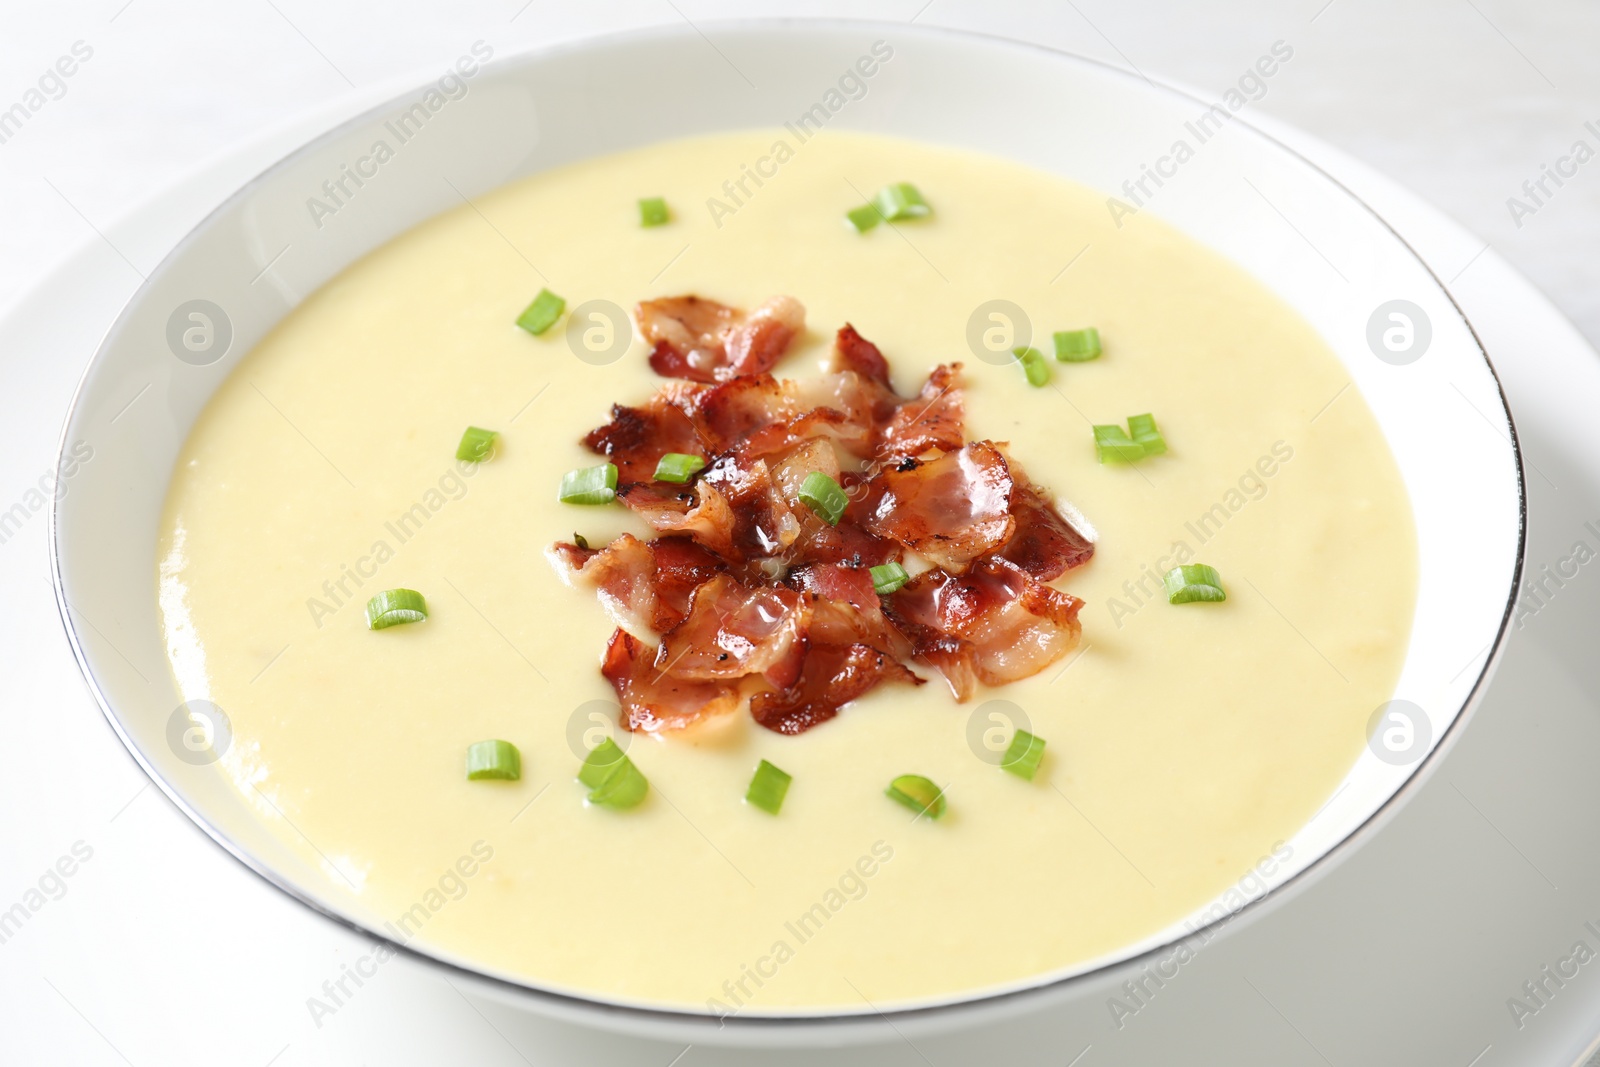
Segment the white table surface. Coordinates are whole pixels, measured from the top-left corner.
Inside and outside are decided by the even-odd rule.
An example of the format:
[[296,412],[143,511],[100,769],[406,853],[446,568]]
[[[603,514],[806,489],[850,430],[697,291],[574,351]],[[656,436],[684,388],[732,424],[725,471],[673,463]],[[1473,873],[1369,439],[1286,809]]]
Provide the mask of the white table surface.
[[[384,969],[382,991],[358,998],[317,1029],[304,1000],[365,945],[314,922],[214,849],[146,784],[92,708],[51,619],[36,610],[47,598],[42,514],[0,548],[0,635],[7,728],[0,735],[0,911],[12,905],[79,841],[94,854],[0,951],[0,1064],[573,1063],[583,1057],[534,1047],[409,964]],[[1580,137],[1600,148],[1583,121],[1600,119],[1600,80],[1589,47],[1600,42],[1600,8],[1573,3],[1439,2],[1234,3],[1201,13],[1179,4],[906,2],[806,5],[813,12],[957,25],[1036,40],[1121,63],[1216,94],[1275,39],[1291,42],[1296,57],[1255,108],[1312,132],[1408,186],[1483,238],[1438,229],[1425,249],[1471,312],[1519,285],[1499,257],[1526,273],[1592,340],[1600,338],[1600,161],[1584,167],[1518,228],[1505,200]],[[1600,921],[1593,755],[1600,751],[1593,641],[1594,577],[1586,569],[1532,625],[1542,644],[1515,643],[1503,680],[1447,766],[1409,809],[1311,904],[1335,921],[1381,928],[1407,966],[1397,971],[1383,958],[1319,957],[1271,978],[1285,1043],[1278,1063],[1568,1064],[1600,1022],[1600,965],[1592,966],[1520,1030],[1503,1006],[1520,981],[1564,953],[1586,917]],[[161,235],[116,219],[231,145],[395,78],[440,68],[479,37],[503,51],[625,26],[794,10],[796,5],[667,0],[601,6],[515,0],[438,5],[242,0],[206,4],[143,0],[37,6],[7,0],[0,8],[0,112],[80,40],[94,56],[0,148],[0,314],[60,260],[87,295],[127,292],[164,252]],[[3,335],[0,497],[8,507],[48,465],[65,400],[103,323],[30,323]],[[1583,516],[1600,521],[1600,478],[1574,458],[1584,446],[1561,429],[1522,427],[1542,469],[1529,490],[1562,518],[1532,532],[1533,566],[1559,557]],[[1573,392],[1575,371],[1531,358],[1503,368],[1515,399]],[[1455,1032],[1406,1033],[1413,1005],[1470,996],[1482,1001],[1449,1018]],[[1140,1035],[1097,1040],[1081,1063],[1130,1062]],[[1498,896],[1452,902],[1451,879],[1496,884]],[[938,1064],[976,1062],[979,1052],[955,1043],[926,1050]],[[1316,1002],[1338,985],[1350,1018],[1317,1017]],[[1517,347],[1517,322],[1499,320],[1486,342]],[[1544,313],[1548,344],[1579,347]],[[1375,869],[1394,871],[1392,897],[1373,890]],[[1509,978],[1477,986],[1465,979],[1497,967]],[[1440,812],[1465,801],[1477,814],[1449,821]],[[1227,1038],[1214,1034],[1208,1062],[1223,1062]],[[1216,982],[1218,998],[1244,996],[1241,984]],[[681,1062],[739,1062],[696,1050]],[[1045,1058],[1065,1065],[1086,1041]],[[1378,1033],[1396,1058],[1374,1053]]]

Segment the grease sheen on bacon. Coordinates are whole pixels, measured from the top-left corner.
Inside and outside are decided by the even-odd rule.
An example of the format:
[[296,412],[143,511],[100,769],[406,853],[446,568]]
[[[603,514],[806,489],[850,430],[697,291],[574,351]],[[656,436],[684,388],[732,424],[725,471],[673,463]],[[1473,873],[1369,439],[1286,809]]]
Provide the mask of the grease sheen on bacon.
[[630,731],[655,732],[685,728],[707,719],[735,712],[742,697],[739,686],[725,681],[690,679],[658,671],[653,664],[656,652],[624,630],[618,628],[609,640],[602,659],[602,675],[613,684],[622,709],[621,722]]
[[[637,313],[656,371],[674,379],[640,404],[613,404],[610,420],[581,442],[619,467],[618,499],[658,535],[648,541],[626,533],[601,550],[557,543],[546,554],[569,585],[593,589],[616,627],[601,660],[631,730],[672,731],[729,713],[746,701],[757,724],[793,735],[835,718],[843,707],[886,682],[919,685],[925,681],[908,664],[918,661],[944,677],[957,699],[1038,673],[1077,646],[1079,600],[1044,583],[1091,558],[1093,541],[994,441],[966,441],[960,364],[937,364],[914,397],[897,395],[884,352],[848,324],[839,330],[822,376],[804,381],[775,379],[769,372],[804,327],[804,309],[789,297],[775,297],[750,313],[693,295],[643,302]],[[799,496],[807,476],[824,473],[844,489],[849,502],[836,526],[816,515]],[[708,462],[686,485],[654,482],[655,465],[668,451],[701,455]],[[888,598],[877,595],[868,568],[892,561],[930,568]]]
[[935,570],[921,575],[889,597],[888,615],[912,642],[913,656],[939,670],[960,702],[972,697],[977,682],[996,687],[1034,675],[1067,655],[1077,646],[1082,629],[1078,619],[1082,600],[1043,584],[1002,559],[983,560],[962,576]]
[[663,376],[710,383],[768,371],[780,360],[795,337],[804,330],[804,307],[791,297],[779,296],[768,300],[749,313],[700,297],[690,295],[640,302],[635,313],[643,337],[652,346],[651,367]]

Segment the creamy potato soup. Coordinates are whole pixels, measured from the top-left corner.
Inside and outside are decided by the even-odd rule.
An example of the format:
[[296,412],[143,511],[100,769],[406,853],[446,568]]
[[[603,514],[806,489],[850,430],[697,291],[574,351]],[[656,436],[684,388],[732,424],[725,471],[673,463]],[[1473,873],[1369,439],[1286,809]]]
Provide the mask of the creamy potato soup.
[[[1185,917],[1275,854],[1330,796],[1362,748],[1367,717],[1392,694],[1411,628],[1417,569],[1410,507],[1381,431],[1337,360],[1310,327],[1255,279],[1144,213],[1113,226],[1100,194],[1002,160],[905,141],[828,131],[801,144],[782,132],[719,135],[656,145],[539,174],[440,215],[362,258],[307,299],[246,357],[209,403],[178,459],[165,509],[157,578],[173,672],[185,698],[213,700],[230,718],[234,740],[218,764],[260,816],[332,880],[354,885],[396,938],[547,987],[616,1001],[748,1013],[864,1008],[976,993],[1102,957]],[[811,728],[789,735],[758,725],[746,704],[685,729],[628,732],[600,663],[617,625],[595,593],[546,556],[553,543],[658,537],[636,509],[559,502],[563,475],[607,461],[579,442],[619,405],[643,405],[666,384],[631,316],[638,302],[691,294],[748,312],[781,295],[802,304],[805,324],[772,371],[779,379],[818,381],[846,322],[880,350],[900,398],[914,397],[936,365],[958,362],[966,441],[994,441],[1036,487],[1078,510],[1094,556],[1044,584],[1080,601],[1076,646],[1029,677],[974,689],[963,703],[925,659],[904,660],[927,684],[879,684]],[[610,734],[649,787],[635,807],[593,804],[576,776],[587,752]],[[1129,462],[1100,462],[1093,427],[1152,413],[1167,450]],[[932,212],[856,232],[844,215],[893,183],[911,182]],[[1214,567],[1227,600],[1170,604],[1162,576],[1186,563]],[[426,620],[369,630],[367,600],[391,588],[422,593]],[[468,780],[468,747],[493,738],[521,754],[517,780]],[[762,759],[793,777],[776,816],[744,798]],[[1019,727],[1047,743],[1032,780],[997,765]],[[943,789],[939,819],[885,795],[907,773]],[[1090,361],[1057,361],[1052,333],[1096,327],[1104,352]],[[563,315],[538,336],[515,323],[541,288],[565,298]],[[498,431],[489,459],[455,459],[467,426]],[[1042,354],[1042,386],[1005,350],[1027,342]],[[642,226],[639,199],[662,197],[666,223]]]

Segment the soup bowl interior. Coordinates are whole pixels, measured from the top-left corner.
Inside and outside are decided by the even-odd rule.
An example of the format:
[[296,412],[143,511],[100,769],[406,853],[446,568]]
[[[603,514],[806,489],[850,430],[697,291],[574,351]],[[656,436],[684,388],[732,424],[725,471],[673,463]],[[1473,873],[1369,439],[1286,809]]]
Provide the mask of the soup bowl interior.
[[[1245,267],[1309,322],[1337,355],[1382,427],[1412,501],[1421,563],[1414,624],[1396,694],[1409,724],[1402,745],[1372,742],[1321,811],[1296,834],[1279,885],[1323,861],[1385,809],[1426,764],[1481,689],[1503,636],[1520,567],[1523,489],[1513,427],[1493,372],[1470,329],[1436,278],[1387,225],[1329,176],[1242,121],[1231,99],[1201,100],[1079,58],[1009,42],[902,26],[806,22],[729,24],[709,30],[717,48],[685,26],[483,62],[487,48],[466,49],[452,72],[318,138],[241,189],[173,250],[131,301],[91,361],[64,428],[62,459],[92,448],[94,462],[78,466],[53,512],[52,561],[64,623],[92,691],[117,733],[162,789],[219,844],[286,892],[336,920],[385,938],[384,925],[330,863],[317,863],[264,825],[218,768],[196,758],[167,656],[156,595],[155,564],[163,498],[180,448],[208,398],[254,344],[313,291],[353,261],[410,227],[500,185],[557,165],[673,137],[741,128],[781,129],[798,150],[823,127],[879,132],[1000,155],[1109,193],[1107,212],[1150,212]],[[851,1025],[850,1014],[726,1020],[573,997],[474,968],[472,961],[408,947],[512,1003],[598,1025],[734,1035],[802,1026],[810,1036]],[[1000,990],[976,991],[964,1008],[1070,995],[1095,973],[1149,952],[1239,907],[1222,900],[1109,956]],[[910,1006],[907,1017],[947,1014],[954,1004]],[[1374,708],[1374,730],[1397,724]],[[380,162],[372,150],[380,140],[393,148]]]

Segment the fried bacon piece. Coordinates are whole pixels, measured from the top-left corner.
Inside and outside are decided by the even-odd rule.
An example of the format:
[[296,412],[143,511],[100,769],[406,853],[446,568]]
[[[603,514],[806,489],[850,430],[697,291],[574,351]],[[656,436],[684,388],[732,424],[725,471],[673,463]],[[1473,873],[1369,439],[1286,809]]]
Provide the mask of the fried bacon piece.
[[1005,544],[1017,526],[1010,509],[1014,483],[1003,454],[991,442],[977,441],[929,461],[906,460],[874,477],[867,487],[865,528],[872,534],[896,541],[945,569],[959,574],[973,561]]
[[688,614],[690,599],[693,591],[727,568],[719,558],[693,540],[683,537],[662,537],[649,542],[654,562],[652,581],[657,599],[655,630],[665,631],[676,625]]
[[851,324],[847,323],[837,332],[835,343],[835,369],[852,371],[866,380],[877,384],[888,390],[892,390],[887,361],[875,344],[862,337]]
[[721,456],[702,476],[702,485],[716,489],[729,503],[732,524],[726,534],[731,547],[725,553],[732,559],[741,561],[782,556],[799,537],[802,530],[801,520],[774,482],[767,461],[760,459],[752,459],[740,451]]
[[655,650],[622,629],[617,629],[608,643],[602,661],[602,674],[612,683],[622,709],[621,722],[630,731],[655,732],[685,728],[706,719],[730,713],[737,709],[743,697],[738,684],[716,680],[698,680],[663,674],[654,667]]
[[617,497],[653,528],[663,533],[689,535],[714,552],[730,555],[735,550],[731,539],[735,524],[733,508],[723,494],[705,481],[699,481],[692,492],[677,488],[669,493],[658,486],[640,483],[618,489]]
[[712,454],[722,453],[734,448],[759,432],[782,426],[803,413],[793,383],[779,382],[767,374],[738,377],[694,395],[688,416],[705,450]]
[[1016,522],[1015,530],[996,556],[1014,564],[1039,581],[1050,581],[1072,568],[1087,562],[1093,555],[1094,543],[1086,533],[1080,530],[1063,514],[1047,492],[1032,484],[1013,459],[1007,461],[1014,482],[1009,509]]
[[859,643],[890,651],[909,651],[908,646],[893,630],[884,614],[870,574],[866,568],[826,563],[798,568],[785,579],[788,585],[811,597],[811,616],[808,636],[814,644],[844,646]]
[[988,558],[960,577],[936,570],[921,575],[888,598],[887,614],[896,627],[911,640],[914,657],[941,672],[959,702],[971,698],[977,682],[998,686],[1032,676],[1068,654],[1077,645],[1081,631],[1078,615],[1083,601],[1043,584],[1009,563]]
[[858,698],[883,681],[897,681],[917,685],[924,681],[888,654],[865,644],[852,644],[845,646],[815,645],[805,658],[803,668],[797,681],[788,689],[756,693],[750,700],[751,715],[761,725],[780,734],[797,735],[836,716],[842,705]]
[[635,317],[645,341],[653,346],[650,362],[653,369],[664,376],[704,382],[716,381],[715,370],[726,361],[726,338],[744,316],[737,309],[692,295],[641,302],[636,308]]
[[640,632],[656,626],[658,603],[651,577],[654,567],[654,560],[649,545],[628,534],[624,534],[603,550],[585,549],[569,543],[558,543],[547,550],[547,556],[565,582],[575,587],[586,586],[595,589],[602,606],[617,626]]
[[660,375],[706,383],[729,380],[740,376],[766,373],[780,360],[794,338],[804,330],[804,307],[787,295],[770,298],[750,313],[692,295],[641,302],[636,309],[636,318],[645,340],[652,345],[651,366]]
[[602,550],[584,549],[570,543],[556,543],[546,553],[559,574],[569,585],[594,588],[602,605],[618,627],[640,634],[670,630],[687,615],[689,598],[694,589],[725,569],[716,556],[685,537],[663,537],[647,543],[625,533]]
[[778,363],[796,336],[803,332],[805,323],[805,308],[792,297],[778,296],[769,299],[755,309],[744,322],[728,336],[726,347],[730,373],[718,377],[729,377],[767,373]]
[[951,451],[961,448],[964,441],[964,400],[959,384],[960,363],[936,366],[917,397],[900,404],[879,434],[878,453],[883,456],[916,457],[932,450]]
[[952,451],[964,444],[963,414],[964,408],[959,363],[936,366],[916,397],[904,400],[894,392],[882,351],[847,324],[837,334],[824,396],[825,405],[843,414],[847,425],[857,432],[852,438],[841,435],[841,442],[862,458],[918,456],[933,450]]
[[723,573],[698,587],[690,597],[687,617],[664,636],[654,665],[663,675],[685,679],[713,679],[731,681],[759,673],[779,689],[794,684],[806,655],[806,633],[809,614],[797,592],[782,586],[749,587]]
[[698,387],[676,385],[663,388],[643,406],[637,408],[614,404],[611,409],[611,421],[587,434],[581,441],[584,446],[608,459],[618,467],[620,485],[652,482],[659,458],[668,453],[700,454],[702,446],[694,425],[684,408],[691,406]]

